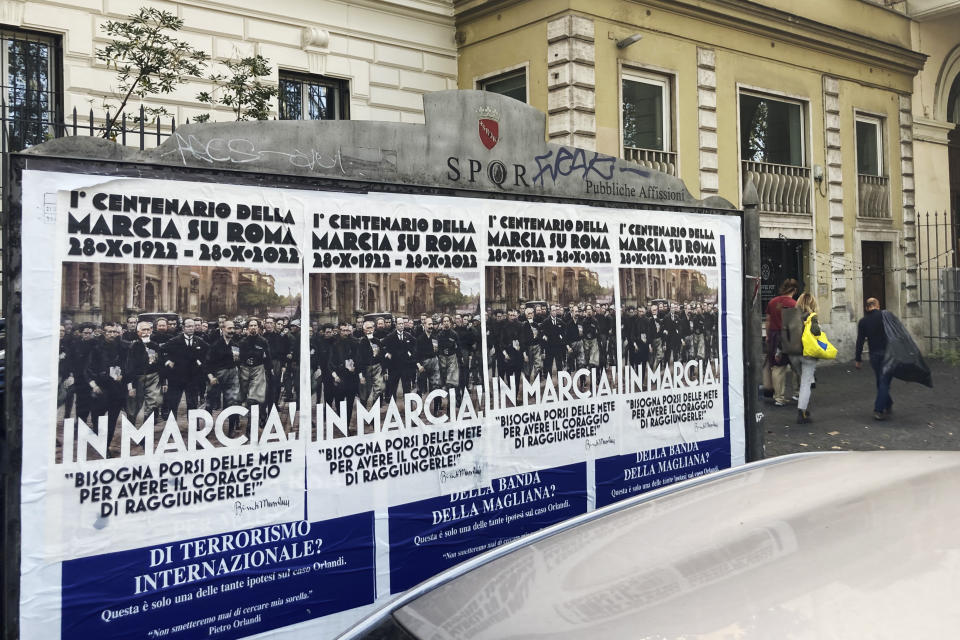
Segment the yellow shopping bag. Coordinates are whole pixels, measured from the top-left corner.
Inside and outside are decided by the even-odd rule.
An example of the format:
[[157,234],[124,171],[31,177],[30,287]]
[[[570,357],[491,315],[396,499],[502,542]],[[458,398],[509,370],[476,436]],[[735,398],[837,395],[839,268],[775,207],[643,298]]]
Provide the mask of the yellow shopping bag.
[[825,332],[821,329],[819,335],[813,335],[811,328],[811,324],[816,314],[810,314],[804,322],[804,326],[802,336],[803,352],[803,356],[821,359],[835,359],[837,355],[837,350],[829,341]]

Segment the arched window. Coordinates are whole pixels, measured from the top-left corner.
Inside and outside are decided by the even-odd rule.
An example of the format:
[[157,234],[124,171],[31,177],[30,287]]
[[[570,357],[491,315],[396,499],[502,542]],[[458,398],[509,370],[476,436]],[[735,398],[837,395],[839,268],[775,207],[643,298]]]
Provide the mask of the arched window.
[[953,80],[948,96],[946,117],[948,121],[955,124],[960,124],[960,73]]

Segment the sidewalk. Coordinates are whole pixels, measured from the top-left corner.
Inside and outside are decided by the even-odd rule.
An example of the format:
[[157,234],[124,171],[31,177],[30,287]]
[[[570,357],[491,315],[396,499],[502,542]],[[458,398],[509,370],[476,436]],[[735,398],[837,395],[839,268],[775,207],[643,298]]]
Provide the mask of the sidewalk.
[[[853,362],[833,362],[819,365],[809,407],[813,423],[797,425],[797,409],[795,401],[778,408],[768,399],[763,404],[766,457],[809,451],[901,449],[924,450],[960,450],[960,369],[938,361],[928,360],[934,384],[933,389],[894,379],[891,388],[895,412],[884,421],[874,421],[872,409],[875,396],[875,378],[869,363],[865,361],[861,370],[855,370]],[[788,376],[788,390],[792,384],[792,376]]]

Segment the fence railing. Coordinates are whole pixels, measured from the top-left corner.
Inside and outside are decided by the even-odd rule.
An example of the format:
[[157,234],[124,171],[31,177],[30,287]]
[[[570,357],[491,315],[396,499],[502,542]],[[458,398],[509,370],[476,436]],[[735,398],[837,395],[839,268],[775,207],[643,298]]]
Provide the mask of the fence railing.
[[[76,108],[62,120],[52,120],[46,117],[47,113],[27,112],[22,109],[10,110],[5,101],[0,101],[0,187],[6,179],[9,163],[9,154],[37,145],[52,139],[75,136],[102,137],[107,129],[107,125],[111,120],[111,112],[106,112],[99,116],[91,109],[88,114],[79,114]],[[158,146],[176,130],[176,122],[173,116],[151,118],[142,106],[132,116],[122,113],[110,127],[111,133],[109,138],[125,146],[135,146],[142,150],[148,147]],[[0,198],[0,224],[6,225],[7,212]],[[0,309],[0,315],[5,315],[7,309]]]
[[677,176],[677,153],[647,149],[630,147],[624,147],[624,156],[626,160],[632,161],[646,168],[656,170],[673,176]]
[[112,114],[109,110],[98,116],[92,108],[88,114],[79,113],[76,108],[61,121],[41,120],[27,116],[19,116],[9,110],[5,102],[0,102],[0,124],[2,128],[2,149],[4,153],[20,151],[51,139],[74,136],[103,137],[109,122],[111,132],[109,138],[123,145],[138,146],[141,150],[150,145],[159,145],[177,129],[174,116],[149,116],[143,106],[131,117],[125,111],[111,123]]
[[859,207],[858,214],[862,217],[884,219],[891,218],[889,203],[889,177],[858,174],[858,197]]
[[745,183],[752,180],[756,188],[760,202],[759,208],[761,212],[777,213],[808,214],[812,212],[810,198],[811,193],[810,168],[806,167],[751,161],[743,161],[743,176]]
[[960,351],[960,256],[956,253],[960,243],[960,223],[955,212],[918,213],[916,217],[918,263],[917,272],[918,298],[920,309],[922,336],[930,350]]

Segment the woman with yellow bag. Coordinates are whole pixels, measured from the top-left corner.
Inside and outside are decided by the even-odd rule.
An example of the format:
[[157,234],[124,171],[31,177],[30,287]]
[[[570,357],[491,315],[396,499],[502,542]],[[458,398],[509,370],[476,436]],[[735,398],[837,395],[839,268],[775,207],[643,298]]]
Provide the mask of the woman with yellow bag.
[[801,373],[798,404],[798,425],[812,422],[808,409],[811,392],[811,386],[814,380],[815,371],[818,359],[832,359],[836,357],[837,352],[821,329],[817,320],[818,306],[816,298],[812,294],[804,292],[797,300],[796,307],[800,311],[804,326],[802,337],[803,349],[803,354],[800,365]]

